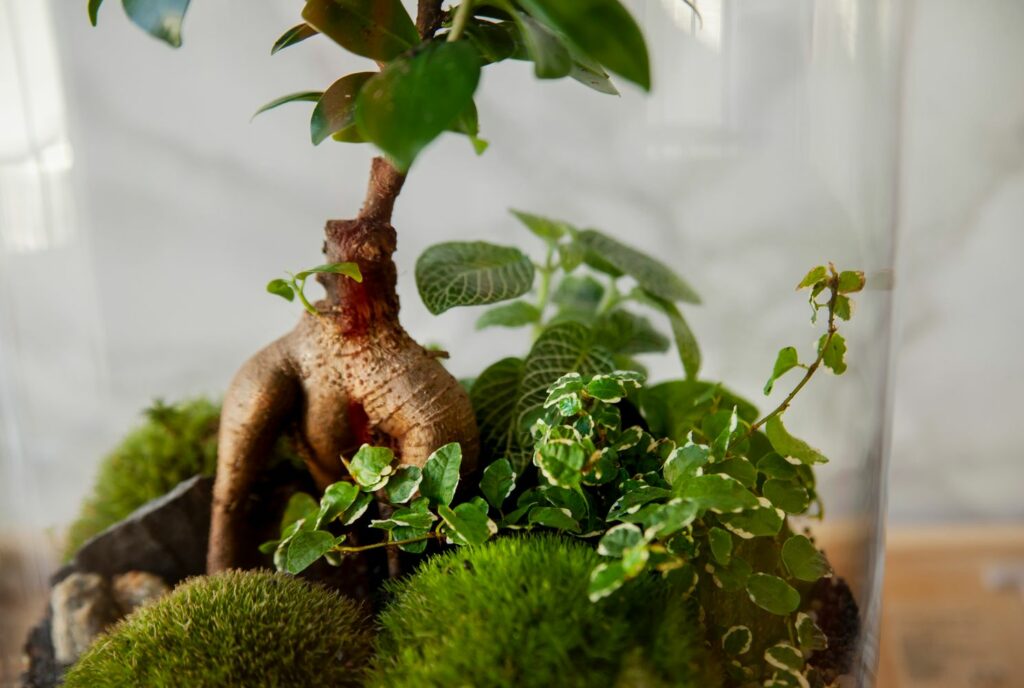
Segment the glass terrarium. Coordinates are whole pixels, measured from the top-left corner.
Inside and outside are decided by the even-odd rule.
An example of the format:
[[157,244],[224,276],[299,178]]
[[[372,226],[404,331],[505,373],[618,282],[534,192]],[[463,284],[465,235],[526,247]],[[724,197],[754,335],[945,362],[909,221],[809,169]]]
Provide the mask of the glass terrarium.
[[461,3],[307,0],[303,8],[209,3],[174,0],[75,4],[6,0],[0,3],[0,584],[3,678],[33,686],[52,685],[67,671],[69,685],[163,685],[172,677],[199,685],[576,685],[873,686],[883,541],[903,16],[888,0],[644,0],[465,0]]

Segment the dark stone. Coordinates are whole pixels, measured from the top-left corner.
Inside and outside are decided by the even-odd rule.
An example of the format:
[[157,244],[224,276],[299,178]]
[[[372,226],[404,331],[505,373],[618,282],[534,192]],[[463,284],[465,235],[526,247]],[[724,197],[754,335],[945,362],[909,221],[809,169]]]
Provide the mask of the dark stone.
[[169,493],[142,506],[126,518],[86,542],[74,556],[71,565],[76,571],[98,573],[108,577],[134,570],[155,574],[172,586],[187,577],[204,574],[210,519],[213,478],[198,476],[181,483]]
[[55,661],[51,637],[51,620],[48,613],[45,618],[31,630],[25,644],[24,649],[28,664],[28,668],[21,678],[24,688],[50,688],[59,685],[66,667],[59,664]]

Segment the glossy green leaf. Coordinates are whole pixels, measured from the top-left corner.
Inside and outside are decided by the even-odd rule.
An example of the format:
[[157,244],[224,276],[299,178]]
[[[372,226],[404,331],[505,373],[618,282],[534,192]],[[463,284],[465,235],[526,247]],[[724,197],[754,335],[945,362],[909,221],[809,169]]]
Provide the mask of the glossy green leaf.
[[347,482],[338,482],[328,486],[325,490],[320,502],[319,510],[315,523],[315,528],[319,529],[324,525],[330,523],[340,516],[354,504],[360,492],[355,484]]
[[801,486],[790,480],[768,479],[761,488],[765,497],[771,501],[773,505],[790,514],[801,514],[806,511],[810,503],[810,498],[806,490]]
[[373,490],[382,487],[394,470],[392,463],[395,457],[391,449],[384,447],[375,447],[364,443],[349,462],[349,470],[354,480],[365,490]]
[[591,0],[583,4],[577,0],[521,0],[521,4],[534,16],[563,34],[574,44],[609,70],[635,83],[646,90],[650,90],[650,68],[646,44],[639,27],[629,13],[618,0]]
[[580,320],[586,323],[595,314],[605,294],[605,288],[599,281],[588,275],[568,275],[561,280],[552,295],[552,302],[559,307],[559,313],[572,315],[577,314],[589,316]]
[[[122,0],[123,7],[130,20],[151,35],[176,48],[181,46],[181,30],[184,17],[189,7],[190,0]],[[88,6],[90,21],[95,27],[98,17],[98,12],[103,0],[90,0]]]
[[289,301],[293,301],[295,297],[295,293],[291,285],[286,280],[280,279],[274,279],[267,284],[266,289],[269,293],[277,295]]
[[781,530],[783,523],[783,515],[762,497],[758,507],[737,513],[722,514],[718,517],[721,524],[728,530],[742,539],[748,539],[765,536],[770,537],[775,535]]
[[635,546],[643,540],[643,534],[639,527],[633,524],[619,524],[609,529],[602,537],[598,544],[597,553],[606,557],[621,558],[626,550]]
[[481,545],[497,532],[497,526],[488,518],[486,505],[474,502],[460,504],[453,509],[444,504],[438,505],[438,513],[444,521],[449,538],[456,544],[467,546]]
[[480,60],[473,46],[465,41],[453,42],[433,42],[411,55],[399,57],[364,85],[356,99],[355,118],[360,134],[386,153],[400,171],[407,171],[420,151],[455,122],[470,105],[480,77]]
[[649,512],[645,519],[645,538],[667,538],[690,526],[696,518],[699,510],[697,503],[688,500],[674,499],[667,503],[656,507]]
[[787,372],[795,367],[799,364],[798,353],[794,347],[785,347],[779,351],[774,365],[772,374],[766,383],[763,390],[765,395],[770,395],[775,381]]
[[516,474],[508,460],[503,458],[492,463],[485,468],[482,474],[480,482],[480,489],[489,503],[496,509],[501,509],[504,502],[512,492],[515,486]]
[[409,501],[419,488],[422,478],[422,470],[415,466],[401,466],[395,470],[390,477],[385,489],[389,501],[393,504],[403,504]]
[[489,304],[518,297],[530,290],[534,280],[534,269],[532,261],[518,249],[481,242],[446,242],[429,247],[419,258],[416,265],[416,282],[423,301],[432,314],[439,314],[453,307]]
[[732,555],[732,548],[733,544],[732,537],[728,531],[718,527],[713,527],[708,530],[708,541],[712,555],[719,564],[725,565],[729,565]]
[[380,61],[390,61],[419,42],[420,38],[413,22],[403,6],[401,0],[307,0],[301,15],[308,24],[354,54]]
[[322,96],[324,92],[316,91],[304,91],[286,95],[273,100],[267,103],[261,107],[253,114],[253,118],[262,113],[275,108],[281,105],[293,102],[317,102]]
[[802,650],[806,652],[810,652],[827,649],[828,645],[828,639],[826,635],[808,614],[799,611],[796,618],[795,625],[798,641]]
[[586,459],[586,455],[581,444],[568,440],[560,440],[541,444],[537,449],[534,456],[534,462],[548,481],[552,484],[560,487],[573,488],[579,485],[582,478],[581,471]]
[[668,457],[663,466],[663,475],[670,485],[675,486],[682,484],[686,479],[696,476],[699,469],[705,466],[711,458],[707,447],[690,443],[674,450]]
[[797,290],[813,286],[826,279],[828,274],[826,266],[816,266],[810,270],[798,284]]
[[318,145],[328,137],[332,137],[336,140],[346,142],[360,142],[364,140],[356,127],[354,111],[356,97],[367,81],[377,74],[374,72],[359,72],[344,76],[336,81],[325,91],[315,107],[311,117],[311,139],[314,145]]
[[476,329],[480,330],[490,327],[521,327],[539,322],[541,314],[537,307],[525,301],[516,301],[494,307],[484,312],[476,321]]
[[568,509],[550,506],[535,506],[529,510],[528,518],[528,522],[533,525],[538,525],[555,529],[575,533],[579,533],[581,529],[579,524]]
[[622,586],[626,580],[626,576],[621,561],[599,563],[591,573],[588,589],[588,597],[592,603],[610,595]]
[[373,497],[372,493],[361,491],[356,498],[352,505],[347,508],[337,519],[341,525],[351,525],[365,514]]
[[536,236],[549,243],[555,243],[565,236],[570,230],[571,226],[565,222],[548,218],[517,210],[511,208],[510,212],[525,226]]
[[522,383],[525,366],[524,361],[518,358],[510,357],[498,361],[484,370],[476,380],[470,392],[470,399],[474,409],[480,434],[482,454],[493,456],[508,456],[516,452],[519,440],[516,409],[520,401]]
[[639,398],[643,414],[653,434],[671,438],[680,443],[685,443],[688,432],[700,429],[702,420],[714,404],[719,408],[736,407],[740,420],[751,424],[759,417],[757,408],[744,399],[721,385],[693,380],[676,380],[646,387],[640,391]]
[[304,270],[296,275],[296,279],[302,280],[307,278],[313,274],[338,274],[346,276],[357,282],[362,282],[362,275],[359,266],[353,262],[340,262],[338,263],[325,264]]
[[103,0],[88,0],[88,13],[90,21],[93,26],[97,26],[99,8],[102,4]]
[[794,465],[775,452],[769,452],[758,461],[757,470],[769,478],[775,478],[783,480],[791,480],[797,477],[797,471]]
[[632,355],[647,353],[655,353],[667,351],[671,344],[670,340],[655,328],[648,319],[625,310],[618,308],[598,318],[594,325],[597,335],[608,349],[618,354]]
[[290,497],[286,507],[280,525],[280,530],[283,532],[290,526],[303,519],[308,521],[312,521],[314,516],[318,513],[320,506],[314,498],[308,494],[303,492],[297,492]]
[[492,63],[499,62],[513,56],[516,50],[516,44],[513,36],[509,31],[510,24],[506,22],[491,22],[472,19],[465,29],[465,35],[477,50],[483,63]]
[[752,643],[752,634],[749,628],[745,626],[740,625],[731,627],[723,634],[721,644],[723,649],[727,654],[736,656],[744,654],[749,651]]
[[839,274],[838,281],[838,286],[837,291],[841,294],[846,294],[858,292],[862,290],[866,283],[865,274],[861,271],[843,271]]
[[328,532],[316,530],[308,532],[299,532],[288,544],[285,559],[285,570],[293,575],[299,573],[307,568],[335,546],[335,536]]
[[773,448],[783,457],[791,457],[798,460],[803,464],[810,465],[821,463],[827,463],[828,459],[805,442],[790,435],[782,423],[781,416],[777,415],[768,420],[765,426],[765,432]]
[[747,583],[747,592],[752,602],[763,609],[773,614],[784,616],[796,611],[800,604],[800,594],[782,579],[772,575],[761,573],[752,574]]
[[849,297],[842,295],[837,295],[835,299],[834,311],[837,317],[845,321],[849,321],[852,315],[852,304]]
[[588,229],[578,233],[576,239],[590,252],[601,256],[623,273],[634,278],[642,289],[666,301],[674,302],[701,303],[698,295],[688,284],[664,263],[617,240],[596,230]]
[[542,79],[560,78],[568,75],[572,68],[573,63],[568,49],[557,35],[545,26],[527,14],[516,12],[514,16],[514,20],[519,30],[526,57],[534,62],[535,75]]
[[819,342],[819,350],[822,354],[822,360],[824,365],[838,375],[844,373],[847,369],[847,365],[845,359],[847,349],[844,337],[836,331],[830,338],[827,334],[822,336]]
[[304,22],[291,28],[275,41],[271,51],[272,55],[286,48],[294,45],[314,36],[320,33],[308,24]]
[[696,338],[682,314],[675,304],[643,289],[638,289],[633,292],[639,295],[641,301],[659,310],[668,317],[681,362],[688,380],[695,380],[699,371],[701,363],[701,353]]
[[699,505],[701,509],[706,509],[721,514],[740,511],[744,509],[750,509],[758,506],[757,498],[739,482],[730,476],[719,474],[710,474],[690,478],[682,482],[681,487],[677,489],[678,496],[693,501]]
[[764,653],[764,658],[767,664],[777,669],[787,672],[797,672],[803,669],[804,663],[803,656],[799,649],[787,642],[780,642],[766,649]]
[[459,481],[462,458],[461,445],[455,441],[441,447],[433,452],[428,458],[422,470],[423,474],[419,488],[421,494],[429,500],[432,505],[449,505],[453,499]]
[[814,545],[808,538],[802,535],[794,535],[787,539],[782,548],[782,559],[787,569],[793,577],[799,580],[810,582],[814,582],[823,577],[831,574],[831,569],[826,558]]

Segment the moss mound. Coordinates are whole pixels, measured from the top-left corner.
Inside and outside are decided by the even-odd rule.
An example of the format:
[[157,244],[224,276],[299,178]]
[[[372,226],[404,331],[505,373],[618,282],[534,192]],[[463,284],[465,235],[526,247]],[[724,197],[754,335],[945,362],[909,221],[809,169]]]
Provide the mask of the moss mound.
[[694,620],[693,608],[663,584],[653,580],[641,581],[594,605],[587,598],[588,576],[599,558],[591,548],[575,540],[539,535],[503,538],[473,550],[457,550],[433,558],[411,577],[388,587],[394,597],[381,616],[375,664],[367,685],[382,688],[437,686],[537,687],[680,686],[714,686],[716,682],[705,677],[701,626]]
[[122,688],[126,686],[168,687],[172,686],[325,688],[359,686],[372,649],[372,626],[361,606],[328,590],[285,575],[262,572],[229,572],[212,576],[189,579],[164,598],[133,613],[96,641],[66,676],[65,688]]
[[[91,495],[84,501],[78,518],[71,526],[68,533],[66,556],[70,558],[85,541],[121,520],[143,504],[168,492],[181,482],[196,475],[214,476],[217,459],[217,435],[220,407],[208,399],[198,398],[172,405],[159,402],[145,411],[146,421],[129,433],[120,444],[101,462]],[[278,444],[275,462],[292,459],[284,442]]]

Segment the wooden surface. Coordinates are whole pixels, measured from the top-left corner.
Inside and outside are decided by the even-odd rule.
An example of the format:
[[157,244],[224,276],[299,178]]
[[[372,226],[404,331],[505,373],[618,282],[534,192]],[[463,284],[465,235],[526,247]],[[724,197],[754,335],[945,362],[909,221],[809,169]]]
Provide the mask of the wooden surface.
[[[883,605],[878,688],[1024,688],[1024,526],[1000,526],[899,528],[889,531]],[[0,558],[7,578],[8,595],[0,595],[0,686],[17,686],[18,650],[26,627],[37,619],[45,604],[42,592],[36,589],[14,595],[11,589],[19,559],[9,550]],[[838,571],[842,572],[854,547],[841,548],[844,535],[832,533],[831,543],[824,532],[821,539]]]

